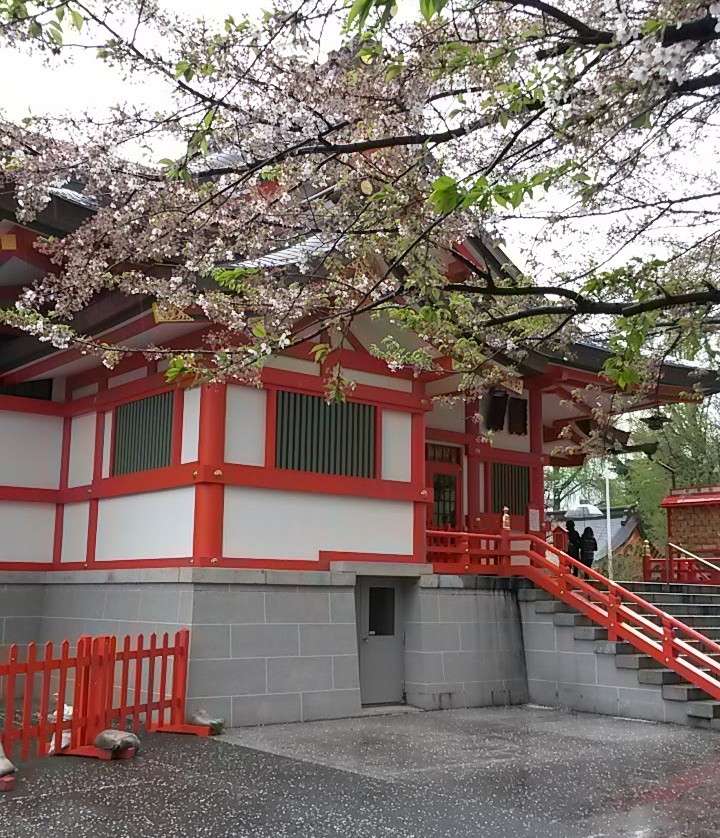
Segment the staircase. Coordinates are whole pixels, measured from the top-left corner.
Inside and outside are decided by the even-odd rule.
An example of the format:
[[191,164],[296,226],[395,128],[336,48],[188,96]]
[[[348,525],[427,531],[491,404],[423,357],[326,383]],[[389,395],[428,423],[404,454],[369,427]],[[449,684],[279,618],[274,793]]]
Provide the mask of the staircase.
[[637,683],[660,690],[663,701],[681,701],[687,705],[662,719],[676,721],[679,714],[688,722],[710,727],[720,725],[720,613],[718,588],[705,585],[661,585],[650,583],[621,585],[582,565],[535,534],[515,534],[504,530],[498,533],[428,531],[427,555],[435,573],[516,576],[529,580],[545,594],[546,606],[539,601],[536,606],[552,614],[555,625],[566,626],[587,636],[587,640],[605,644],[605,651],[615,655],[616,670],[636,670]]
[[[546,591],[536,588],[525,592],[524,600],[530,600],[539,619],[545,614],[557,628],[559,640],[558,647],[567,651],[574,648],[581,657],[591,650],[597,655],[612,655],[619,677],[612,685],[628,682],[621,680],[623,674],[634,675],[639,688],[658,690],[663,702],[669,703],[661,719],[698,727],[720,729],[720,702],[700,687],[693,685],[672,668],[637,649],[627,641],[608,641],[608,629],[595,624],[591,619]],[[622,586],[664,612],[675,617],[711,640],[720,641],[720,588],[712,585],[659,584],[635,582],[625,582]],[[710,653],[708,657],[720,661],[720,654]],[[660,617],[654,617],[655,623],[660,623]],[[688,641],[696,646],[699,641]],[[606,686],[598,681],[599,688]]]

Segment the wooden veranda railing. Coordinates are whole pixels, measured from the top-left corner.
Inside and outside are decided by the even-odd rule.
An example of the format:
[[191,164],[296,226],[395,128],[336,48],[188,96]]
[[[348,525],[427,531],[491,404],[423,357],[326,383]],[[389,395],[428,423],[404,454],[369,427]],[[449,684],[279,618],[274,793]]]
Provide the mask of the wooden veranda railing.
[[[460,574],[486,574],[500,576],[520,576],[526,578],[608,630],[609,640],[623,640],[677,673],[715,698],[720,700],[720,645],[644,599],[579,562],[535,535],[510,533],[490,534],[429,531],[427,554],[437,573]],[[575,577],[573,570],[581,574]]]
[[656,557],[646,554],[643,561],[643,577],[645,582],[657,582],[681,584],[699,584],[720,585],[720,558],[701,557],[671,542],[668,546],[668,555],[664,557]]

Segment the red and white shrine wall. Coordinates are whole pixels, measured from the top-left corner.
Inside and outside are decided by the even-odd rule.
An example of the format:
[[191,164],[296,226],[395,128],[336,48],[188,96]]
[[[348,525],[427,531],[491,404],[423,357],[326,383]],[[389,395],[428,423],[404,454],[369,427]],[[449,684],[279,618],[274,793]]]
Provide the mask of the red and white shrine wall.
[[[519,430],[508,419],[496,424],[491,445],[478,439],[486,429],[488,405],[458,401],[446,405],[432,400],[456,388],[453,377],[423,383],[408,374],[388,374],[385,364],[360,351],[343,350],[342,364],[356,384],[350,396],[343,433],[350,439],[346,465],[321,463],[318,448],[339,448],[308,437],[302,462],[292,460],[299,442],[293,435],[303,412],[321,410],[327,367],[292,356],[274,359],[263,373],[263,389],[236,385],[183,389],[168,386],[158,365],[86,370],[57,383],[55,394],[65,391],[64,402],[0,396],[0,526],[0,562],[4,568],[73,569],[97,567],[210,565],[320,569],[342,560],[424,562],[426,529],[438,520],[462,528],[498,529],[502,506],[512,498],[512,469],[521,469],[523,484],[518,508],[511,509],[513,529],[525,531],[525,504],[543,509],[543,392],[532,387],[510,396],[524,418]],[[164,428],[162,463],[153,467],[133,460],[149,454],[130,450],[126,437],[133,424],[137,439],[146,439]],[[447,495],[448,517],[434,495],[436,485]],[[309,414],[306,424],[323,424],[318,414]],[[451,464],[439,462],[450,451]],[[498,496],[498,480],[506,482]]]

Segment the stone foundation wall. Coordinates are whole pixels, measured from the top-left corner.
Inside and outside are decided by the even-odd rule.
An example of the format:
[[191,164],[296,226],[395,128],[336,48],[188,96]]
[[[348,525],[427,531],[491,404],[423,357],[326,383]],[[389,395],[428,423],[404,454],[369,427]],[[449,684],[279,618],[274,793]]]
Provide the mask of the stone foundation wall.
[[[188,712],[202,708],[226,718],[231,726],[314,720],[351,716],[361,712],[356,605],[356,573],[344,569],[337,572],[305,572],[184,568],[179,569],[96,571],[16,575],[0,588],[2,642],[74,642],[81,634],[148,635],[188,627],[191,631]],[[517,595],[520,581],[427,575],[407,580],[405,610],[405,687],[407,704],[425,709],[523,703],[528,698],[521,623]]]
[[297,573],[249,571],[244,582],[238,582],[238,572],[210,571],[206,576],[213,581],[194,585],[189,692],[190,710],[203,707],[228,719],[233,726],[326,719],[353,715],[361,711],[360,698],[354,589],[355,574],[314,572]]
[[528,699],[521,623],[517,595],[517,581],[478,577],[426,576],[410,590],[407,615],[405,665],[406,699],[409,704],[426,709],[439,709],[525,703]]

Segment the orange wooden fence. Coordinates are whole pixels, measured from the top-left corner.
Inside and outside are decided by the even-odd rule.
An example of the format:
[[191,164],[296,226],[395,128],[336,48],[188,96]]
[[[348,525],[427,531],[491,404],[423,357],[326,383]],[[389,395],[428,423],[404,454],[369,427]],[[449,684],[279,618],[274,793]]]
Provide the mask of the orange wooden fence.
[[0,740],[7,756],[24,759],[56,752],[79,755],[97,756],[93,743],[98,733],[112,727],[137,731],[142,723],[147,730],[195,733],[204,731],[185,724],[189,638],[189,630],[183,629],[171,636],[151,634],[146,645],[144,636],[125,637],[119,649],[115,636],[80,637],[73,649],[70,643],[20,646],[10,645],[7,663],[0,663]]

